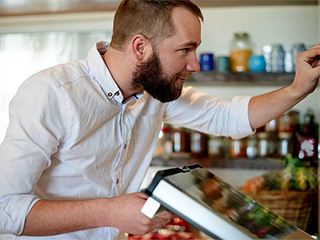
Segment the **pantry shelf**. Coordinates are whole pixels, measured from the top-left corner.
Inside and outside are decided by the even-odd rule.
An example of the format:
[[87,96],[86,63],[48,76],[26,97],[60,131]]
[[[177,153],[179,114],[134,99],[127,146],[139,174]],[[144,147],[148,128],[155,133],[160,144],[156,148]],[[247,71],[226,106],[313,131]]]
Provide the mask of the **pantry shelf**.
[[207,71],[202,71],[192,75],[191,79],[186,81],[185,85],[199,86],[203,85],[204,86],[248,86],[267,86],[271,85],[276,86],[284,86],[288,85],[292,83],[295,75],[294,73],[280,73],[258,72],[251,72],[237,73],[229,72]]
[[179,166],[179,167],[191,164],[197,163],[207,168],[225,168],[248,169],[252,169],[271,170],[282,169],[284,166],[284,161],[280,161],[279,159],[257,158],[253,159],[246,158],[228,159],[197,158],[176,157],[169,159],[164,159],[160,157],[154,157],[151,163],[151,166]]

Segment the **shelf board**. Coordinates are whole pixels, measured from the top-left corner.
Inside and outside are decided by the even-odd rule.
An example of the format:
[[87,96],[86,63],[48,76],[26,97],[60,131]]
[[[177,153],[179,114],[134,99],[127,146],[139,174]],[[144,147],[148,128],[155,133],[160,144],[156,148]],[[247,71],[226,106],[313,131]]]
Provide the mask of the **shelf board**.
[[227,72],[207,71],[202,71],[197,73],[193,74],[190,80],[186,81],[185,85],[193,85],[202,86],[200,85],[207,86],[205,85],[214,86],[223,86],[221,85],[228,86],[270,86],[268,85],[277,86],[286,86],[291,84],[294,78],[295,74],[293,73],[270,73],[264,72],[256,73],[252,72],[240,73]]
[[223,159],[201,158],[196,158],[176,157],[166,160],[160,157],[154,157],[151,163],[151,166],[180,166],[180,167],[191,164],[197,163],[207,168],[221,168],[244,169],[250,169],[269,170],[273,170],[280,169],[284,168],[284,162],[276,160],[272,161],[266,158],[257,158],[251,159],[247,158],[229,159]]

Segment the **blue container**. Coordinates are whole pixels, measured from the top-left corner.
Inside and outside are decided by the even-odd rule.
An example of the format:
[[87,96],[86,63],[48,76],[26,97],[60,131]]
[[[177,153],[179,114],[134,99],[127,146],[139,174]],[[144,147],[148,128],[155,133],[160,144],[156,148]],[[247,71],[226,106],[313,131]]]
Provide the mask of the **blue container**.
[[266,62],[263,55],[251,55],[248,61],[248,66],[250,71],[253,72],[262,72],[266,71]]
[[212,71],[214,68],[214,57],[212,53],[203,53],[205,54],[201,54],[200,57],[199,62],[200,66],[200,70],[203,71]]

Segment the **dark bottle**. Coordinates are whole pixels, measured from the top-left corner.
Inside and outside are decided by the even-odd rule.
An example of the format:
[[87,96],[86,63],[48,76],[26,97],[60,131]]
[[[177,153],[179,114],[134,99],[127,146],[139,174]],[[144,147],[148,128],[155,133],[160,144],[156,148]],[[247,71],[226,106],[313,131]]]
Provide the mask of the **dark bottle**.
[[303,160],[306,164],[313,164],[317,159],[317,145],[318,143],[316,130],[314,120],[315,115],[312,109],[308,109],[305,115],[304,116],[303,121],[302,130],[298,137],[298,155],[299,159]]

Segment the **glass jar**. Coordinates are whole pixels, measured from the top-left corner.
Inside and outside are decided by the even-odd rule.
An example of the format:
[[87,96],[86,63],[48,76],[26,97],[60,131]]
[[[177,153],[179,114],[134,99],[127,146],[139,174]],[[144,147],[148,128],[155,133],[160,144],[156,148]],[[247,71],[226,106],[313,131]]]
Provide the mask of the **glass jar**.
[[246,153],[247,143],[247,139],[245,138],[241,138],[243,139],[231,139],[230,143],[229,154],[230,158],[243,158],[247,156]]
[[272,120],[265,125],[264,131],[267,132],[277,132],[277,119],[274,119]]
[[294,154],[294,147],[293,134],[291,133],[286,132],[282,132],[278,134],[278,152],[283,158],[286,154],[291,153],[293,156]]
[[299,112],[295,111],[290,111],[285,113],[278,118],[278,132],[288,132],[292,133],[296,132],[299,125]]
[[176,153],[182,153],[189,152],[189,143],[188,134],[185,130],[184,128],[173,126],[172,130],[173,146],[173,151]]
[[247,137],[247,146],[246,153],[248,158],[256,158],[258,154],[258,145],[257,138],[256,134],[252,135],[251,135]]
[[261,132],[257,134],[258,140],[258,156],[261,157],[266,157],[270,155],[270,154],[274,154],[276,151],[277,146],[276,145],[276,135],[273,133]]
[[166,160],[171,159],[173,151],[173,147],[172,134],[172,130],[171,125],[167,124],[164,124],[162,129],[163,135],[163,146],[164,150],[163,152],[163,156],[162,156],[164,160]]
[[249,70],[248,65],[248,61],[252,53],[252,45],[250,41],[248,33],[238,32],[239,33],[234,33],[234,37],[232,41],[231,40],[230,53],[230,70],[233,72],[246,72]]
[[194,130],[191,134],[190,139],[191,137],[191,157],[199,158],[202,157],[206,157],[207,155],[207,136],[206,134],[195,131]]
[[223,139],[222,137],[212,136],[214,135],[209,135],[208,146],[208,156],[211,158],[223,158]]

